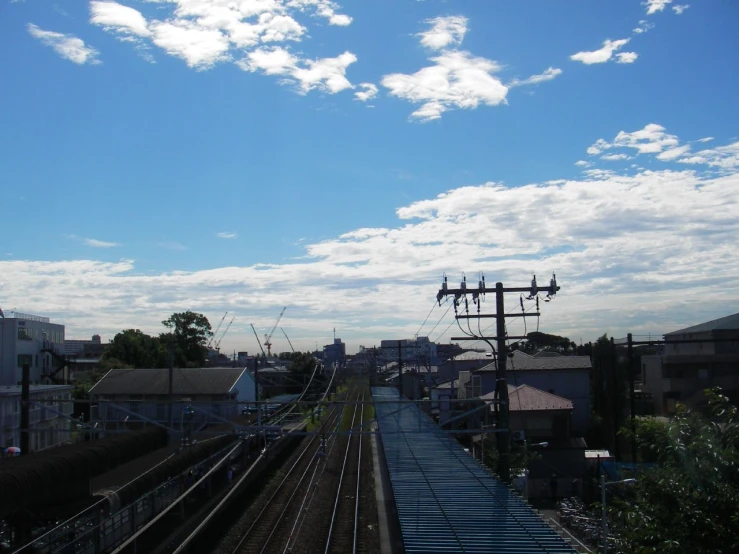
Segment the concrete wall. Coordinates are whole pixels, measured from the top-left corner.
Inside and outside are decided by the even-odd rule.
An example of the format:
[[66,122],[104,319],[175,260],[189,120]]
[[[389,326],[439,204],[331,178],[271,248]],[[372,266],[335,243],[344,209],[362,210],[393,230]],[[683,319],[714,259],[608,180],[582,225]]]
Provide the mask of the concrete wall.
[[[49,354],[40,352],[44,347],[44,333],[59,352],[63,352],[64,336],[64,326],[58,324],[12,318],[0,319],[0,385],[14,385],[19,384],[22,378],[22,367],[18,364],[19,355],[32,356],[29,359],[31,383],[40,383],[42,374],[48,372],[48,368],[57,367]],[[19,338],[21,336],[29,338]]]

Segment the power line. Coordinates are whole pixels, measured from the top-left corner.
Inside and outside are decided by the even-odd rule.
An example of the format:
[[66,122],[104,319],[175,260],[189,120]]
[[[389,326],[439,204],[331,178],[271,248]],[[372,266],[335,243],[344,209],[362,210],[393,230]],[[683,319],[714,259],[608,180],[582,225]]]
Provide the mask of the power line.
[[429,318],[431,314],[437,306],[436,300],[432,303],[432,307],[428,314],[419,328],[416,334],[417,336]]

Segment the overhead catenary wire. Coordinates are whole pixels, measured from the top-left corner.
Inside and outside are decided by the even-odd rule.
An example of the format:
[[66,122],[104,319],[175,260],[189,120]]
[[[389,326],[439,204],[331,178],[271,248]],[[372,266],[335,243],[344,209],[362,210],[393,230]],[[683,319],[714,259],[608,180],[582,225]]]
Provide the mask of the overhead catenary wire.
[[437,303],[435,300],[432,302],[432,306],[431,309],[416,333],[416,335],[418,335],[423,327],[426,323],[433,312],[437,305]]
[[441,317],[436,324],[429,333],[429,337],[430,336],[449,311],[451,309],[452,305],[451,303],[444,313]]

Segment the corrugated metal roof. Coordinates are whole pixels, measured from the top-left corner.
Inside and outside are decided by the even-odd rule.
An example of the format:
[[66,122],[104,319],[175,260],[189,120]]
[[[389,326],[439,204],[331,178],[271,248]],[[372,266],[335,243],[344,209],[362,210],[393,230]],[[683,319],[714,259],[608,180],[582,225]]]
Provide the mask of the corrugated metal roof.
[[[483,468],[452,439],[439,429],[429,417],[412,404],[376,404],[376,415],[384,449],[406,553],[575,553],[568,545],[508,487]],[[385,400],[398,399],[398,393],[395,388],[373,387],[373,398]]]
[[[89,392],[94,395],[167,395],[169,386],[168,369],[112,369]],[[246,370],[242,368],[187,368],[187,369],[173,369],[173,395],[202,395],[227,394]]]
[[706,332],[722,330],[739,330],[739,313],[717,319],[675,331],[665,334],[665,337],[684,334]]

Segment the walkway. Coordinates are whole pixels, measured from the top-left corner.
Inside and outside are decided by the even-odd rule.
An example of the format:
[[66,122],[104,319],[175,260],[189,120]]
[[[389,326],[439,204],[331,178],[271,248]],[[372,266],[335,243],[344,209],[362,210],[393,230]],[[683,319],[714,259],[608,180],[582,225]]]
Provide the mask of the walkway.
[[[560,553],[575,554],[574,550],[508,487],[487,471],[413,403],[376,403],[375,409],[406,553],[515,553],[520,554]],[[395,388],[373,387],[373,400],[394,400],[399,398]]]

